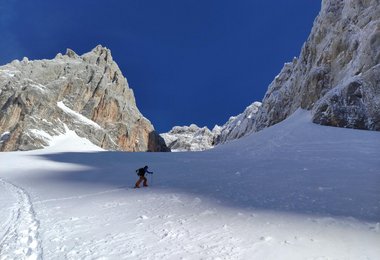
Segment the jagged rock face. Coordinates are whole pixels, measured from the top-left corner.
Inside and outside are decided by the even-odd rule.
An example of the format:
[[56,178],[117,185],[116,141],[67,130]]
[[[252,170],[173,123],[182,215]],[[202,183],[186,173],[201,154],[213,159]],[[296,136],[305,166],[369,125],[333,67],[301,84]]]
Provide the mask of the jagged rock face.
[[30,61],[25,58],[21,61],[15,61],[0,68],[0,134],[9,132],[8,138],[0,143],[1,151],[26,150],[37,149],[48,145],[49,137],[61,134],[65,132],[66,127],[76,132],[79,136],[87,138],[95,144],[105,149],[112,150],[139,151],[168,151],[162,139],[156,134],[152,125],[137,109],[133,91],[129,87],[127,81],[114,61],[109,50],[101,46],[97,46],[91,52],[79,56],[69,49],[65,55],[58,54],[55,59]]
[[253,130],[257,131],[282,121],[299,108],[312,110],[313,116],[313,122],[325,125],[373,130],[380,131],[380,0],[323,0],[321,11],[315,21],[310,35],[303,47],[299,59],[295,58],[291,63],[286,64],[280,73],[270,85],[257,116]]
[[261,102],[255,102],[248,106],[245,111],[237,116],[231,117],[226,124],[222,126],[220,134],[216,136],[214,143],[215,145],[227,142],[236,139],[238,139],[246,135],[250,134],[253,130],[254,123],[256,118],[256,114],[261,106]]
[[216,125],[211,131],[206,127],[200,128],[194,124],[187,126],[183,126],[181,127],[177,126],[167,133],[161,134],[161,136],[165,141],[168,147],[173,151],[201,151],[213,148],[216,145],[228,142],[232,140],[240,138],[251,133],[253,128],[256,113],[262,104],[259,102],[255,102],[247,107],[243,113],[230,118],[228,122],[222,126]]
[[166,145],[174,152],[193,151],[201,151],[205,150],[210,149],[214,146],[213,142],[216,135],[220,133],[220,130],[218,126],[214,127],[213,131],[211,131],[206,127],[201,128],[194,124],[189,125],[191,126],[174,126],[170,132],[161,134],[161,136],[165,141]]

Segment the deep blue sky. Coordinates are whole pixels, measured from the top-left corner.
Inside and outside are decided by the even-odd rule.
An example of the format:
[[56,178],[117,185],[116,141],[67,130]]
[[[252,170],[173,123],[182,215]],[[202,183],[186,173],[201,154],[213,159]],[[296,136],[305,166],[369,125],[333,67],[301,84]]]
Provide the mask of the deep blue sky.
[[99,44],[110,48],[114,59],[119,65],[135,94],[139,109],[153,124],[158,132],[165,132],[175,125],[187,125],[191,123],[212,128],[216,124],[224,124],[230,116],[239,114],[250,104],[255,101],[261,101],[269,84],[279,72],[285,62],[291,61],[294,56],[298,56],[302,45],[309,35],[314,20],[320,8],[321,0],[289,0],[285,1],[273,0],[169,0],[53,0],[0,0],[0,65],[26,56],[32,59],[53,58],[58,52],[65,53],[66,48],[71,48],[79,54],[87,52]]

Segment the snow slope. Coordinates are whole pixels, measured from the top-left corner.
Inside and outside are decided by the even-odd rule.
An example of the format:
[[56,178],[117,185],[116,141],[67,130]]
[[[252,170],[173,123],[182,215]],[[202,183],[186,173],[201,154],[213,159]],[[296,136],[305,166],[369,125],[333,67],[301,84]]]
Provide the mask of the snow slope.
[[[380,253],[380,148],[380,132],[375,132],[328,127],[312,124],[309,112],[299,111],[283,122],[257,133],[204,152],[172,153],[130,153],[98,151],[91,144],[85,143],[80,152],[66,151],[66,144],[73,143],[74,135],[64,137],[52,147],[37,151],[0,153],[0,259],[226,259],[380,259]],[[135,169],[147,164],[153,172],[153,181],[149,175],[150,188],[131,189],[136,180]]]

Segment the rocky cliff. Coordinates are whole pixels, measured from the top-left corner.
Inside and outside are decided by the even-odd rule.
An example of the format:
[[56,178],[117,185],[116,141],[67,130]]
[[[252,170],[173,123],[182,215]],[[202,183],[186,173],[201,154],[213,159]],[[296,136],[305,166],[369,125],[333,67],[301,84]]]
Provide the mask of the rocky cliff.
[[261,106],[261,102],[255,102],[246,108],[244,112],[236,116],[231,117],[227,123],[222,126],[219,134],[215,138],[214,144],[216,145],[230,141],[236,139],[238,139],[248,134],[252,133],[255,120],[256,120],[256,115],[258,111]]
[[321,10],[315,21],[309,37],[303,46],[298,58],[294,58],[292,62],[286,63],[280,73],[275,78],[269,86],[262,103],[255,102],[241,114],[230,119],[214,136],[213,145],[222,143],[242,137],[253,132],[258,131],[282,121],[300,108],[312,111],[313,122],[323,125],[380,131],[380,0],[323,0]]
[[113,60],[110,50],[101,46],[97,46],[92,51],[79,56],[73,51],[68,49],[65,55],[58,54],[53,60],[41,60],[29,61],[26,57],[21,61],[16,60],[9,64],[0,67],[0,134],[2,138],[0,145],[1,151],[28,150],[41,148],[48,145],[52,136],[64,134],[67,128],[74,131],[80,136],[88,139],[95,144],[105,149],[112,150],[137,151],[167,151],[167,147],[160,136],[156,134],[152,125],[138,110],[132,89],[129,88],[128,83],[117,65]]
[[254,123],[253,129],[257,131],[282,121],[299,108],[311,110],[313,115],[313,122],[320,124],[332,126],[373,130],[380,131],[380,0],[323,0],[321,10],[314,23],[310,36],[302,48],[299,58],[295,58],[292,62],[286,64],[280,73],[270,85]]

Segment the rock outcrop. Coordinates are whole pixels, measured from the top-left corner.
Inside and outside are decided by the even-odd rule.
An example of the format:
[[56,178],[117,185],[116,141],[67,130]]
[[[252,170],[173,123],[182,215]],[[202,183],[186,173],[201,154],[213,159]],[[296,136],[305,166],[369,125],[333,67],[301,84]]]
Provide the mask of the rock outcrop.
[[190,126],[177,126],[172,128],[172,130],[167,133],[161,134],[161,136],[165,141],[168,147],[173,151],[201,151],[210,149],[217,145],[228,142],[232,140],[240,138],[251,133],[254,125],[256,113],[262,104],[259,102],[255,102],[247,107],[243,113],[236,116],[230,117],[229,121],[222,126],[217,125],[211,130],[206,127],[201,128],[192,123]]
[[110,50],[99,45],[91,51],[80,56],[73,51],[68,49],[65,55],[58,54],[53,60],[41,60],[29,61],[26,57],[21,61],[16,60],[9,64],[0,67],[0,135],[4,134],[0,147],[1,151],[28,150],[42,148],[49,145],[50,137],[57,135],[64,134],[66,127],[74,131],[80,136],[88,139],[95,144],[107,150],[140,151],[168,151],[161,137],[156,134],[152,125],[138,110],[132,89],[129,88],[128,83],[117,65],[113,60]]
[[216,125],[212,131],[211,131],[206,127],[201,128],[194,124],[189,125],[191,126],[175,126],[167,133],[160,134],[165,141],[166,145],[174,152],[195,151],[201,151],[213,148],[214,144],[214,140],[219,133],[220,135],[220,127]]
[[315,21],[310,35],[303,47],[299,57],[294,59],[291,63],[287,63],[279,74],[270,85],[257,116],[253,130],[258,131],[281,121],[289,116],[299,108],[311,110],[313,115],[313,122],[324,125],[380,131],[380,0],[323,0],[321,10]]
[[245,111],[237,116],[230,117],[229,121],[221,127],[220,134],[216,136],[214,143],[215,145],[227,142],[236,139],[240,138],[251,133],[252,133],[255,120],[256,120],[256,115],[258,111],[261,106],[261,102],[255,102],[248,106]]

